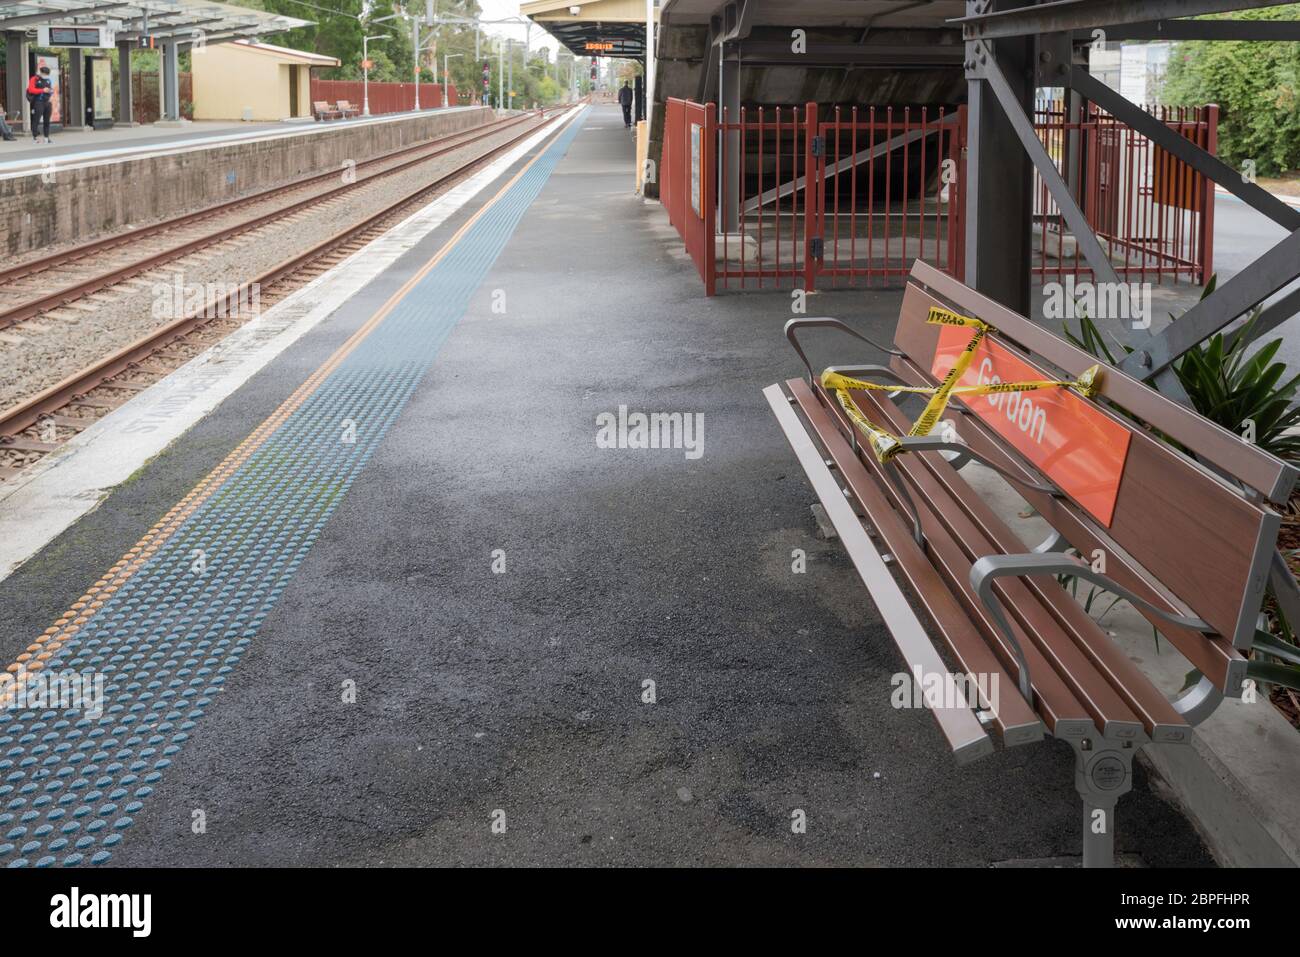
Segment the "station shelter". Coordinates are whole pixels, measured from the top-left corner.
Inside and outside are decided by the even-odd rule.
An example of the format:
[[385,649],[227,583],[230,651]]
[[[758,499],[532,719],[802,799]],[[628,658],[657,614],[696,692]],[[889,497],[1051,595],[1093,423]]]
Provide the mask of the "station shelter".
[[312,117],[311,93],[311,68],[331,68],[340,66],[338,58],[247,40],[239,40],[195,52],[190,61],[194,100],[194,119],[199,120],[226,120],[271,121]]
[[42,65],[49,66],[55,89],[52,122],[63,129],[100,129],[114,125],[131,125],[133,115],[131,69],[132,54],[142,50],[158,51],[162,123],[178,123],[181,119],[179,59],[181,52],[213,52],[223,45],[309,25],[310,21],[254,9],[200,0],[95,0],[0,0],[0,28],[5,44],[3,103],[6,119],[17,129],[27,129],[28,111],[24,93],[28,77]]

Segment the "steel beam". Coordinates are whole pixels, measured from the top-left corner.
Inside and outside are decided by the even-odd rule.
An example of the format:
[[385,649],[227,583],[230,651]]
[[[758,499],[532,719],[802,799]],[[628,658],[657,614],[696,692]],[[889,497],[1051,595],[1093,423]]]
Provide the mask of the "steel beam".
[[[1105,32],[1107,41],[1130,40],[1154,41],[1167,40],[1175,41],[1198,40],[1225,41],[1300,41],[1300,21],[1254,20],[1164,20],[1117,27],[1106,27]],[[1091,30],[1085,30],[1075,33],[1076,42],[1092,42]]]
[[119,90],[118,115],[115,121],[117,125],[134,125],[133,106],[133,92],[131,76],[131,58],[133,45],[129,42],[120,39],[117,43],[118,57],[118,82]]
[[[1101,281],[1118,284],[1119,278],[1107,253],[1102,247],[1086,218],[1034,128],[1033,123],[992,55],[986,61],[981,53],[980,68],[986,81],[991,87],[1020,142],[1058,206],[1096,278]],[[980,47],[986,50],[988,45],[980,43]]]
[[28,45],[24,32],[7,32],[5,36],[7,65],[5,87],[5,109],[16,120],[12,125],[19,130],[27,128],[29,113],[24,107],[26,103],[24,93],[28,71]]
[[719,18],[715,17],[710,20],[707,50],[698,85],[696,101],[700,103],[711,102],[716,94],[721,50],[719,42],[720,24]]
[[131,41],[147,35],[159,40],[190,35],[193,30],[211,26],[215,24],[229,24],[229,29],[258,24],[256,18],[236,19],[229,17],[215,17],[206,19],[153,25],[147,34],[142,31],[130,31],[116,34],[116,39]]
[[741,50],[744,63],[757,65],[852,66],[905,67],[909,66],[960,65],[965,55],[964,45],[959,43],[897,44],[876,43],[865,45],[841,43],[816,43],[803,53],[793,53],[789,41],[746,40]]
[[[968,286],[1022,315],[1031,314],[1032,211],[1033,207],[1032,164],[1005,112],[995,102],[997,96],[989,82],[973,69],[974,52],[968,65],[968,132],[967,183],[965,187],[966,221],[964,278]],[[1033,41],[1011,38],[986,45],[986,60],[996,61],[1003,69],[1003,75],[1014,78],[1012,96],[1026,114],[1032,107],[1034,88],[1032,76]],[[992,0],[993,9],[1011,8],[1010,0]],[[986,4],[967,0],[968,12],[985,9]]]
[[1277,0],[1110,0],[1055,0],[1042,4],[1023,3],[1013,7],[1009,4],[996,4],[994,10],[971,14],[948,22],[962,26],[966,39],[989,39],[1032,36],[1039,34],[1127,24],[1267,7],[1282,6]]
[[[735,233],[739,228],[742,173],[740,158],[741,134],[738,126],[732,129],[723,130],[721,135],[722,147],[719,151],[720,173],[719,208],[720,228],[725,233]],[[724,44],[720,44],[719,123],[739,124],[741,116],[741,63]]]
[[1143,378],[1164,370],[1186,352],[1256,306],[1300,276],[1300,229],[1297,229],[1249,266],[1218,287],[1211,295],[1200,301],[1157,335],[1152,337],[1120,364],[1122,370],[1135,377]]
[[1067,85],[1100,106],[1117,119],[1128,125],[1186,164],[1225,188],[1252,207],[1288,230],[1300,229],[1300,212],[1255,184],[1244,181],[1240,173],[1199,147],[1080,68],[1072,67],[1065,77]]
[[1250,341],[1255,341],[1273,330],[1291,318],[1300,313],[1300,286],[1263,308],[1251,331]]
[[0,18],[0,30],[13,30],[49,24],[72,23],[79,17],[85,17],[117,9],[136,6],[134,2],[114,2],[60,10],[52,9],[43,13]]
[[67,100],[67,114],[62,119],[62,128],[69,130],[85,128],[85,94],[84,90],[85,70],[85,60],[83,48],[69,48],[68,53]]

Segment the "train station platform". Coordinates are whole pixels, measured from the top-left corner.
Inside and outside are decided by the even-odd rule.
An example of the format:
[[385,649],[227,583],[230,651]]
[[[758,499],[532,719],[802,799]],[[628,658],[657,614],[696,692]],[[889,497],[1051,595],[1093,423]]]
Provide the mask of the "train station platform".
[[[298,294],[282,302],[210,358],[112,412],[0,504],[0,526],[32,519],[45,502],[81,500],[85,514],[49,538],[0,582],[0,657],[105,674],[103,715],[70,717],[36,707],[6,712],[0,725],[0,864],[227,865],[664,864],[974,865],[1059,856],[1079,847],[1070,747],[1053,743],[1004,752],[957,770],[924,711],[892,708],[888,689],[898,665],[884,627],[838,545],[817,536],[809,491],[760,392],[795,366],[781,335],[788,301],[699,296],[698,279],[660,209],[632,194],[634,142],[613,105],[582,108]],[[1154,866],[1211,863],[1192,827],[1138,771],[1116,834],[1117,849]],[[816,310],[885,336],[897,315],[898,293],[818,293]],[[637,413],[681,414],[675,448],[640,448],[611,426]],[[105,455],[124,479],[102,488]]]
[[9,226],[0,236],[0,248],[14,258],[153,222],[328,170],[342,170],[373,157],[491,122],[497,114],[489,108],[468,106],[324,122],[257,124],[198,123],[174,130],[145,127],[56,136],[53,144],[5,143],[0,151],[0,221]]
[[145,124],[94,130],[54,131],[51,143],[34,143],[30,135],[16,134],[17,140],[0,148],[0,177],[40,172],[48,160],[54,159],[61,164],[117,162],[144,156],[257,142],[286,137],[312,136],[342,128],[400,122],[415,116],[467,110],[474,107],[450,107],[445,109],[356,117],[318,122],[310,119],[278,122],[197,121],[180,126]]

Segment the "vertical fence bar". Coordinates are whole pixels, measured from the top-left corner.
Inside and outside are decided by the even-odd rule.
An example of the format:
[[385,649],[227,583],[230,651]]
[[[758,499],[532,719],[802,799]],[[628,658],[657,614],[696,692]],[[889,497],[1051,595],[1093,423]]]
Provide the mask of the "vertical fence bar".
[[[834,206],[832,231],[834,238],[834,252],[832,258],[834,267],[838,267],[840,261],[839,246],[840,222],[840,200],[841,176],[834,173]],[[842,114],[841,108],[837,105],[834,109],[835,147],[832,169],[836,168],[842,155],[841,148]],[[832,287],[838,286],[838,268],[832,271]],[[825,175],[823,162],[821,178],[824,185]],[[823,244],[825,249],[826,245],[824,237]]]
[[[856,227],[858,169],[856,164],[851,172],[850,189],[850,239],[849,276],[851,280],[859,274],[856,257],[857,225]],[[857,106],[853,106],[851,113],[850,155],[856,155],[858,148],[859,111]],[[869,157],[869,183],[870,181],[870,170],[874,168],[874,161]],[[864,272],[869,278],[869,256],[870,242],[868,238],[868,269]],[[868,216],[868,227],[870,230],[870,210]]]
[[746,206],[747,136],[748,132],[746,108],[743,104],[740,108],[738,141],[739,145],[739,172],[737,221],[738,227],[738,241],[740,245],[740,288],[745,291],[747,274],[746,251]]
[[763,267],[766,260],[763,232],[764,214],[763,200],[764,192],[764,173],[765,131],[764,108],[760,106],[758,110],[758,177],[757,194],[759,198],[759,205],[757,210],[758,220],[758,245],[757,249],[758,267],[758,289],[763,289]]
[[732,185],[729,181],[728,168],[728,141],[730,137],[729,108],[724,105],[721,109],[719,148],[720,160],[718,168],[718,179],[720,186],[720,231],[722,235],[723,245],[723,253],[722,284],[724,289],[730,289],[730,272],[728,214]]
[[[800,272],[800,216],[800,192],[797,185],[800,174],[800,156],[803,151],[800,142],[800,107],[790,107],[790,287],[794,288],[794,279]],[[803,200],[807,204],[807,195]]]
[[825,158],[815,156],[814,142],[818,135],[818,104],[810,101],[804,108],[804,168],[805,184],[804,287],[806,291],[814,291],[818,264],[814,251],[815,241],[820,233],[818,194],[824,177],[815,175],[815,170]]
[[716,169],[713,153],[716,146],[717,130],[717,104],[710,103],[705,106],[705,126],[701,147],[704,156],[702,162],[703,170],[701,188],[703,195],[704,213],[703,217],[706,228],[704,250],[706,296],[713,296],[716,292],[716,194],[717,182],[715,173]]
[[[893,152],[891,148],[885,155],[885,248],[882,274],[886,281],[890,271],[890,247],[892,220],[892,182]],[[886,109],[886,117],[885,140],[887,144],[894,137],[893,116],[893,107],[889,105]]]
[[780,288],[780,281],[781,269],[780,265],[781,249],[781,205],[780,186],[782,181],[781,176],[781,144],[782,132],[781,109],[778,105],[775,109],[775,142],[773,150],[775,159],[774,180],[776,192],[774,216],[774,245],[775,249],[774,278],[776,288]]
[[[911,107],[906,107],[904,111],[903,177],[902,196],[903,213],[902,224],[902,248],[900,258],[901,275],[905,277],[911,266],[908,250],[910,201],[910,136],[917,128]],[[924,155],[925,143],[923,135],[920,140],[921,168],[924,169]],[[921,179],[918,195],[923,195],[925,181]],[[923,108],[922,112],[921,128],[923,132],[925,113]],[[919,250],[917,258],[921,258]]]
[[[1214,219],[1216,193],[1214,180],[1202,176],[1203,189],[1202,212],[1200,227],[1202,233],[1198,282],[1203,285],[1207,283],[1213,271]],[[1205,137],[1204,147],[1212,156],[1217,156],[1219,107],[1215,104],[1203,108],[1205,123]]]

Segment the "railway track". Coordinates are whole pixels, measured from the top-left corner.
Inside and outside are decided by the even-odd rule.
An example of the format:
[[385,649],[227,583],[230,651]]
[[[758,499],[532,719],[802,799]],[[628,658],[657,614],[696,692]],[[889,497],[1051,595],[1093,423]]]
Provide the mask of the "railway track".
[[[497,134],[530,118],[523,114],[360,161],[344,177],[341,170],[329,170],[136,229],[83,244],[0,270],[0,331],[40,316],[61,317],[57,311],[64,308],[95,308],[94,302],[79,304],[80,300],[105,292],[119,284],[208,247],[240,237],[293,214],[333,200],[372,183]],[[251,217],[211,224],[233,213],[260,206],[268,207]],[[282,200],[300,192],[303,196],[286,204]],[[375,169],[369,176],[354,176],[357,171]]]
[[[0,482],[8,482],[111,411],[189,361],[252,318],[239,308],[250,300],[254,289],[260,309],[269,308],[356,252],[431,199],[527,137],[554,122],[559,112],[539,123],[516,123],[533,115],[512,119],[512,124],[523,127],[515,135],[376,210],[373,214],[274,266],[176,320],[155,330],[39,393],[0,413]],[[450,148],[463,148],[475,139]]]

